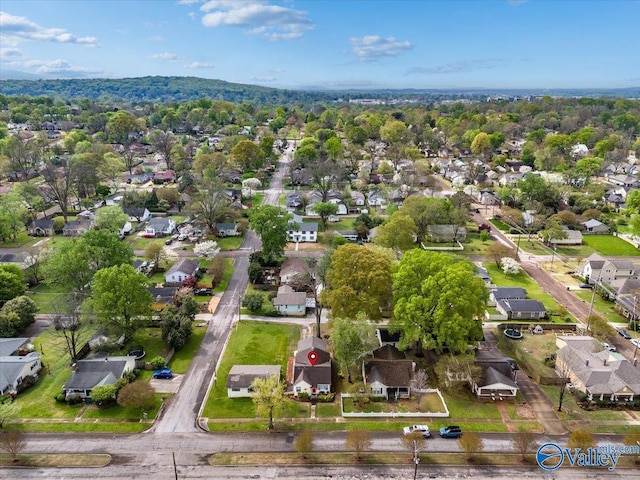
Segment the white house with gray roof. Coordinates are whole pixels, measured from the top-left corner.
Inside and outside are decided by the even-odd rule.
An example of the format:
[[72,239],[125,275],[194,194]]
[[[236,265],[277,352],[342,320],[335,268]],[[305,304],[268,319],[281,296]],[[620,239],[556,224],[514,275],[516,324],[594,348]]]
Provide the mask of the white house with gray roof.
[[73,372],[70,378],[63,387],[66,397],[73,395],[78,395],[83,399],[89,397],[93,388],[105,385],[113,385],[128,372],[135,370],[136,360],[135,356],[116,356],[112,357],[85,359],[77,361],[72,368]]
[[226,385],[227,389],[227,394],[229,398],[234,398],[251,397],[253,393],[252,384],[257,379],[265,379],[274,376],[280,377],[280,373],[281,369],[280,365],[234,365],[229,372]]

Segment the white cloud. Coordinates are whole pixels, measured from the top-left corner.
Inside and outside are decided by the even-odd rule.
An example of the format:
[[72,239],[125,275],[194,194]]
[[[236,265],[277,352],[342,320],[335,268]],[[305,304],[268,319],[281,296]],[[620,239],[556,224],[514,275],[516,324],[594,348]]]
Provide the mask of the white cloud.
[[176,54],[167,52],[163,52],[163,53],[154,54],[149,57],[153,59],[164,60],[170,62],[175,62],[178,58]]
[[37,67],[36,71],[38,74],[49,75],[58,75],[67,77],[74,76],[82,76],[90,74],[101,74],[104,72],[100,69],[80,66],[71,64],[67,61],[62,59],[58,59],[50,61],[46,61],[33,60],[25,63],[25,66],[30,67]]
[[399,41],[392,37],[385,38],[375,35],[371,35],[360,38],[350,38],[353,53],[363,62],[370,62],[375,61],[382,57],[396,56],[414,47],[407,41]]
[[479,70],[495,68],[504,65],[504,60],[496,58],[489,58],[485,59],[479,59],[467,61],[459,61],[442,65],[422,67],[411,67],[407,72],[407,74],[424,74],[433,75],[457,73],[466,73]]
[[0,48],[0,58],[10,58],[22,57],[23,53],[18,49],[14,48]]
[[3,43],[14,45],[26,40],[51,42],[62,43],[72,43],[84,45],[88,47],[94,47],[98,46],[96,37],[78,37],[60,28],[51,28],[43,27],[29,20],[25,17],[16,16],[0,11],[0,30]]
[[214,65],[209,63],[195,61],[187,65],[185,65],[185,68],[192,69],[208,69],[215,68],[215,66]]
[[204,4],[201,9],[205,13],[201,22],[208,27],[214,27],[229,26],[245,28],[247,33],[254,35],[263,36],[270,40],[284,40],[297,38],[301,36],[307,31],[313,29],[313,25],[307,17],[307,12],[277,5],[272,5],[264,2],[246,1],[212,0]]

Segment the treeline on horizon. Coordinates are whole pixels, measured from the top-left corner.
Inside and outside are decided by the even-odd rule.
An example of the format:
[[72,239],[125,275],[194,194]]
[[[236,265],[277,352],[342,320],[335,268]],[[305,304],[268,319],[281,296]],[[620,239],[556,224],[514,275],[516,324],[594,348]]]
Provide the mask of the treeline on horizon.
[[240,103],[252,103],[258,105],[306,105],[321,102],[328,102],[366,97],[379,100],[389,100],[396,99],[426,103],[449,99],[461,99],[482,100],[490,96],[522,97],[546,95],[564,97],[609,97],[640,98],[640,87],[617,89],[557,89],[553,90],[533,89],[395,89],[333,91],[280,89],[246,84],[233,83],[220,80],[189,77],[148,76],[144,77],[113,79],[98,78],[89,79],[0,80],[0,94],[8,96],[49,97],[65,100],[81,99],[134,102],[156,102],[160,103],[188,101],[204,98]]

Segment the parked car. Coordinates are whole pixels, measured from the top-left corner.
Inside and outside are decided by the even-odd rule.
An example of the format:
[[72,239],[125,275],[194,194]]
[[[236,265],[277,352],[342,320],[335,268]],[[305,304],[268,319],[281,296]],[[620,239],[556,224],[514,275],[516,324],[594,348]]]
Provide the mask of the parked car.
[[155,370],[153,374],[153,378],[160,379],[170,379],[174,376],[173,375],[171,370],[167,368],[162,368],[164,369]]
[[196,289],[194,292],[195,295],[211,295],[212,293],[212,289],[206,288],[198,288],[200,289]]
[[640,340],[636,339],[631,339],[630,341],[635,347],[640,348]]
[[182,241],[186,240],[187,236],[188,235],[183,234],[179,234],[178,239],[178,241]]
[[427,438],[431,437],[431,434],[429,429],[428,426],[424,425],[412,425],[403,428],[403,433],[404,435],[408,435],[413,433],[417,433],[421,434],[423,438]]
[[579,286],[579,288],[587,289],[591,289],[594,287],[590,284],[586,283],[581,283]]
[[448,427],[443,427],[439,429],[439,433],[442,438],[459,438],[462,436],[462,432],[459,426],[446,426]]
[[619,328],[617,329],[616,329],[619,335],[628,340],[632,339],[631,338],[630,334],[624,329]]
[[605,342],[603,342],[602,345],[602,347],[606,350],[613,352],[615,352],[617,349],[615,345],[612,345]]
[[165,245],[171,245],[173,243],[173,239],[172,238],[168,238],[165,242]]

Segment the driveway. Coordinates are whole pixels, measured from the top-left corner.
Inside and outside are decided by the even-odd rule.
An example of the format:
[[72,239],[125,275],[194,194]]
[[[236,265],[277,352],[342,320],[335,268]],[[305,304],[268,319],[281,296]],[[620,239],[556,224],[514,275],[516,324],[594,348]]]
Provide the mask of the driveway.
[[182,382],[184,375],[175,375],[170,379],[157,379],[153,378],[150,380],[150,384],[154,389],[158,393],[168,393],[175,394],[178,390]]

